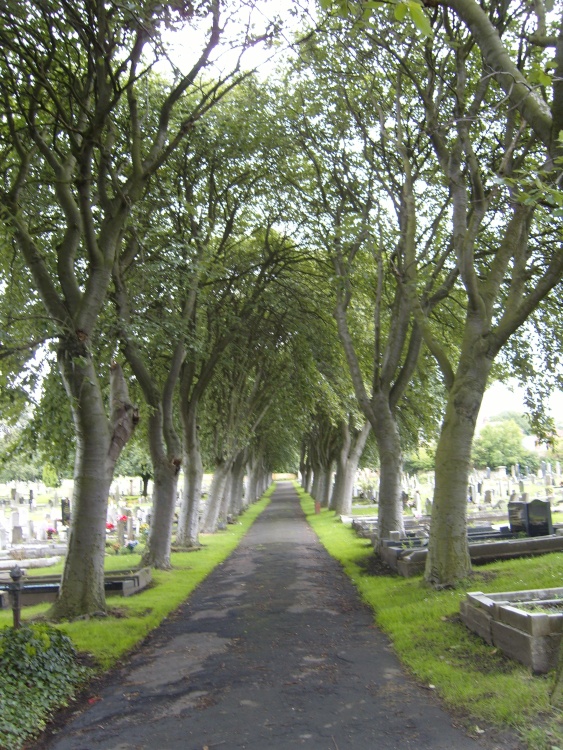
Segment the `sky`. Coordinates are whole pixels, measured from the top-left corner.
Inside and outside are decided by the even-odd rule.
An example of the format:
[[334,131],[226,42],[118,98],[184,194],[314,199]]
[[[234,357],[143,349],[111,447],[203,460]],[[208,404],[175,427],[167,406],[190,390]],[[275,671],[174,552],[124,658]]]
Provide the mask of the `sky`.
[[[503,412],[508,411],[517,411],[522,413],[526,411],[523,397],[524,391],[515,383],[510,386],[496,382],[485,393],[478,419],[478,426],[482,425],[486,420]],[[558,422],[563,418],[563,392],[557,391],[552,396],[550,400],[551,414]]]

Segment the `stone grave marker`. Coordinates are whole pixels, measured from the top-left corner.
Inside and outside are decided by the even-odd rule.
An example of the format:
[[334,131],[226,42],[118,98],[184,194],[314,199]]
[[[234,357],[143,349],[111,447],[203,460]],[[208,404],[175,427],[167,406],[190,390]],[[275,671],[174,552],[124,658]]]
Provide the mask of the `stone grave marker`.
[[528,522],[527,503],[520,501],[508,502],[508,510],[510,531],[515,534],[522,533],[529,534]]
[[67,498],[61,498],[61,521],[63,526],[69,526],[71,521],[70,506],[70,500]]
[[549,501],[536,498],[527,504],[528,517],[529,535],[533,537],[540,536],[547,536],[553,534],[553,528],[551,514],[551,505]]

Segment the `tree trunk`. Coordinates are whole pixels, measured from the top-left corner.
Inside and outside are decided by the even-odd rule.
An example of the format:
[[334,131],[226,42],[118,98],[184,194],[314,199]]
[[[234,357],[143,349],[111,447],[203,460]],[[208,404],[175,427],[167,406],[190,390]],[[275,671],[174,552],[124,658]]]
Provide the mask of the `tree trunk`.
[[253,503],[258,499],[259,469],[259,461],[255,453],[252,452],[247,463],[247,490],[245,496],[245,505],[247,507]]
[[351,515],[352,507],[354,481],[358,467],[371,427],[370,422],[365,422],[363,429],[351,435],[349,428],[345,425],[346,430],[350,435],[350,440],[345,439],[343,447],[338,456],[337,481],[335,485],[333,508],[338,515]]
[[242,513],[243,507],[244,472],[246,457],[246,451],[241,451],[237,456],[234,462],[231,470],[232,474],[231,493],[231,498],[230,505],[233,516],[238,516]]
[[322,507],[328,508],[333,488],[333,464],[332,462],[327,465],[322,467],[322,490],[320,498],[320,502]]
[[231,466],[231,461],[222,460],[217,462],[210,489],[209,494],[208,502],[205,509],[201,524],[202,528],[202,533],[214,533],[217,529],[219,515],[226,483]]
[[182,418],[184,449],[184,491],[179,516],[176,541],[179,546],[189,548],[200,546],[199,537],[199,515],[202,491],[203,471],[203,465],[197,430],[197,402],[192,401],[188,409],[182,411]]
[[177,492],[177,487],[180,464],[179,460],[172,460],[168,457],[163,435],[163,429],[162,408],[157,408],[151,415],[149,419],[149,443],[154,475],[154,493],[149,534],[147,546],[142,558],[142,565],[154,567],[158,569],[171,569],[170,561],[172,529]]
[[217,528],[223,528],[226,526],[231,507],[232,487],[233,476],[231,467],[227,475],[223,491],[223,496],[221,500],[217,524]]
[[152,478],[152,474],[143,474],[139,476],[141,476],[142,484],[142,489],[141,496],[145,498],[149,497],[148,496],[148,484],[151,478]]
[[71,619],[81,615],[105,611],[104,563],[108,496],[116,461],[132,433],[137,420],[137,414],[129,402],[126,383],[120,367],[112,364],[111,379],[112,418],[108,420],[105,409],[103,396],[92,359],[86,348],[71,341],[61,343],[59,350],[59,366],[72,408],[76,437],[76,453],[74,473],[74,486],[71,510],[71,523],[67,553],[58,597],[49,614],[55,619]]
[[390,537],[388,532],[397,531],[404,537],[401,479],[403,462],[400,437],[396,417],[391,411],[388,401],[385,397],[380,397],[374,407],[377,417],[375,424],[372,423],[380,460],[380,476],[377,541]]
[[471,570],[468,547],[466,517],[469,474],[471,463],[471,452],[476,423],[492,362],[488,357],[476,351],[477,345],[473,342],[464,347],[453,386],[449,392],[445,415],[436,452],[435,469],[436,480],[432,511],[428,556],[425,573],[426,580],[436,585],[451,585],[457,580],[467,577]]

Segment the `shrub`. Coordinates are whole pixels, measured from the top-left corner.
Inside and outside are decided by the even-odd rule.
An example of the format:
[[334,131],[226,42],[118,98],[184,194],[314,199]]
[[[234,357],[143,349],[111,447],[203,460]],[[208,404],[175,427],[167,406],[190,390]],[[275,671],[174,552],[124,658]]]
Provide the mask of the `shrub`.
[[91,671],[78,663],[75,650],[70,639],[64,633],[46,624],[35,624],[18,629],[6,628],[0,632],[0,747],[6,750],[19,750],[25,740],[43,730],[49,717],[55,709],[66,705],[78,686],[91,675]]

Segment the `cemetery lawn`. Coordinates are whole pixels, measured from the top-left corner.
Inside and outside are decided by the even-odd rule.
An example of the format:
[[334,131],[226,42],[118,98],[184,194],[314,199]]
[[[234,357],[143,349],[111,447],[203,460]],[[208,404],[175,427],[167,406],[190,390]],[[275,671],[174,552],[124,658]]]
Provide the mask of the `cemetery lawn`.
[[[220,564],[230,555],[255,520],[268,504],[275,485],[272,485],[262,498],[247,509],[235,524],[228,526],[226,530],[212,535],[201,535],[202,549],[186,552],[173,552],[171,558],[173,569],[169,571],[153,570],[153,585],[132,597],[107,597],[108,616],[58,624],[57,626],[69,636],[80,653],[88,655],[98,670],[103,671],[115,665],[118,660],[134,648],[191,594],[193,590]],[[106,555],[105,569],[111,571],[139,567],[141,554]],[[22,622],[44,619],[50,605],[42,604],[22,609]],[[12,625],[12,610],[0,610],[0,629]],[[35,574],[62,572],[62,562],[59,566],[30,571],[30,575]]]
[[405,579],[378,563],[369,541],[359,538],[331,512],[325,509],[315,515],[313,500],[296,485],[308,520],[329,553],[340,562],[367,604],[373,609],[376,623],[390,638],[401,661],[422,685],[437,692],[446,705],[474,736],[506,729],[517,732],[529,750],[563,750],[563,706],[554,707],[549,702],[555,674],[534,676],[529,669],[510,659],[469,631],[459,619],[459,606],[467,591],[495,592],[560,586],[563,579],[563,553],[554,553],[539,557],[497,562],[474,568],[473,576],[455,589],[437,591],[425,584],[421,576]]

